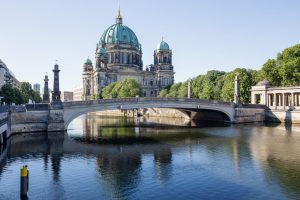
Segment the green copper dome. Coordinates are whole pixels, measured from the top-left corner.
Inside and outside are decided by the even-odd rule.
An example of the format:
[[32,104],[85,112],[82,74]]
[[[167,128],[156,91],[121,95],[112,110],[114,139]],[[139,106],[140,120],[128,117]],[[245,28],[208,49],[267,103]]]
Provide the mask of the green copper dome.
[[92,64],[92,62],[88,57],[85,63],[86,64]]
[[118,10],[118,14],[116,20],[116,24],[113,25],[106,29],[102,35],[99,43],[102,45],[105,44],[128,44],[134,47],[139,48],[140,48],[140,45],[138,41],[137,37],[133,31],[128,27],[122,24],[122,18]]
[[169,45],[165,42],[162,40],[157,46],[157,50],[170,50]]

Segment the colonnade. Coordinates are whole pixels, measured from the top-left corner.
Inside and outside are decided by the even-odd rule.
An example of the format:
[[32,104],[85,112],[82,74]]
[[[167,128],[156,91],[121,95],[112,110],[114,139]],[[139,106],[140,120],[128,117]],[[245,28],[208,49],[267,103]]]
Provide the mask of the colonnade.
[[272,93],[268,92],[267,95],[267,106],[271,108],[277,109],[281,109],[292,108],[299,107],[300,105],[300,92],[274,92]]

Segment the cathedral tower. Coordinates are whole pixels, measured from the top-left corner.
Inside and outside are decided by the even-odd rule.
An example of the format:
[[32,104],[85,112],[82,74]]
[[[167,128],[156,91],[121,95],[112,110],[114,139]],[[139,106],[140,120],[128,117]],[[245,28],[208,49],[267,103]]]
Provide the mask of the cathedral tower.
[[83,72],[82,76],[83,80],[83,91],[82,95],[83,95],[82,99],[85,100],[90,100],[93,93],[93,79],[92,81],[93,75],[93,66],[92,61],[88,58],[84,64],[83,67]]
[[154,69],[157,73],[158,78],[159,82],[159,88],[160,90],[174,83],[174,72],[172,62],[172,51],[167,43],[162,39],[162,41],[158,44],[156,49],[154,52]]

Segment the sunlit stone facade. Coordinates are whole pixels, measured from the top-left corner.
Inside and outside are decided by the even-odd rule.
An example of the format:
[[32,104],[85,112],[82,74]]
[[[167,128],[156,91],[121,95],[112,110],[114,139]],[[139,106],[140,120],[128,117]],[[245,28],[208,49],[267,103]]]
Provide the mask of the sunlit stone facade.
[[116,19],[116,23],[105,30],[100,39],[99,43],[97,43],[95,55],[95,67],[90,59],[87,59],[83,67],[83,72],[82,76],[83,80],[83,92],[82,99],[86,100],[91,99],[93,95],[101,93],[102,89],[111,83],[125,80],[126,79],[134,79],[139,83],[142,89],[142,96],[149,97],[156,97],[162,89],[174,83],[174,72],[172,62],[172,51],[167,43],[162,40],[158,45],[154,53],[154,64],[148,65],[144,71],[143,69],[142,52],[142,48],[135,33],[128,27],[123,24],[123,20],[119,10]]
[[267,106],[272,109],[281,110],[289,110],[300,109],[300,88],[299,86],[291,87],[272,87],[268,81],[264,80],[265,81],[260,81],[256,86],[252,86],[251,93],[251,103],[254,104],[262,104]]

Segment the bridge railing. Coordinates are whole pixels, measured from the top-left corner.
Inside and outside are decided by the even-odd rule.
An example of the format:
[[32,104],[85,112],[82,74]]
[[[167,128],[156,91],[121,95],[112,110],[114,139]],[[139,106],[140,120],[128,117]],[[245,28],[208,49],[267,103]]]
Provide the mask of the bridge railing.
[[185,98],[160,98],[152,97],[154,98],[148,97],[144,97],[146,98],[128,98],[108,99],[89,100],[79,101],[75,101],[65,102],[62,104],[66,107],[72,106],[87,105],[99,104],[106,103],[111,103],[130,102],[134,103],[143,102],[182,102],[189,103],[210,104],[216,104],[230,106],[234,106],[234,104],[229,102],[218,101],[214,100],[199,99]]
[[265,105],[259,104],[243,104],[239,107],[243,108],[247,108],[260,109],[267,109],[269,108]]

